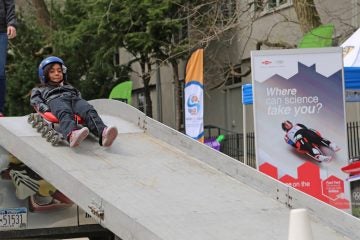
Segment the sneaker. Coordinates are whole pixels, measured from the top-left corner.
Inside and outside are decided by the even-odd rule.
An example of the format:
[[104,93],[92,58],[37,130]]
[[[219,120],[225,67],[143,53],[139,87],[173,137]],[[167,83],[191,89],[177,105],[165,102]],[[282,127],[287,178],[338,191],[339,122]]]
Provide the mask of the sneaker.
[[0,113],[0,117],[5,117],[5,116],[1,111]]
[[40,184],[40,179],[26,171],[25,167],[23,170],[13,170],[15,169],[10,170],[9,174],[14,185],[16,190],[15,193],[17,198],[22,200],[34,194],[39,190]]
[[315,158],[317,160],[320,162],[326,162],[331,160],[331,157],[329,156],[320,155],[316,155]]
[[111,146],[113,142],[116,138],[118,134],[118,131],[116,127],[112,126],[104,129],[102,133],[102,146],[107,147]]
[[70,137],[69,136],[69,141],[70,147],[76,147],[87,137],[89,133],[89,129],[86,127],[80,128],[82,129],[72,131]]
[[334,143],[330,143],[329,147],[335,152],[339,151],[341,149]]

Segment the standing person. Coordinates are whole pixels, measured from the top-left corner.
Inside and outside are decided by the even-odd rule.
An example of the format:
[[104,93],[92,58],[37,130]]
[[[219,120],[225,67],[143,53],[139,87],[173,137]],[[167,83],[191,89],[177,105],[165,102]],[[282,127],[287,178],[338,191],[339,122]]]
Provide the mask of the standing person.
[[325,156],[313,145],[320,146],[324,146],[329,148],[335,152],[339,151],[340,149],[336,144],[322,137],[318,131],[308,128],[304,125],[298,123],[294,125],[291,121],[287,120],[281,123],[282,128],[286,133],[284,138],[286,142],[291,145],[297,149],[297,151],[305,153],[319,161],[328,161],[332,158],[329,156]]
[[[30,100],[31,105],[37,109],[41,113],[50,112],[58,118],[59,122],[59,132],[68,140],[70,147],[76,147],[85,139],[90,132],[99,138],[99,144],[102,146],[107,147],[111,146],[118,133],[117,128],[113,126],[109,127],[106,126],[98,114],[94,107],[81,97],[81,93],[74,87],[66,82],[67,78],[67,69],[62,59],[54,56],[51,56],[44,59],[40,64],[38,70],[38,74],[40,79],[41,85],[32,89]],[[79,129],[75,120],[75,115],[81,116],[86,126]]]
[[6,75],[5,70],[7,55],[8,40],[16,37],[16,26],[15,5],[14,0],[0,0],[0,117],[4,117],[4,111],[6,91]]

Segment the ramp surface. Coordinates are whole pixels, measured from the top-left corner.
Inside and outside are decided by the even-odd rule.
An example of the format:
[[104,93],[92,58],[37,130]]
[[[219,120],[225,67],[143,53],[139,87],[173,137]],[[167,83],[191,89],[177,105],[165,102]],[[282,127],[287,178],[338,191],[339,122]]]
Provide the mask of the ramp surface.
[[70,148],[65,144],[54,147],[43,138],[27,122],[27,117],[12,117],[0,118],[0,144],[60,190],[91,215],[102,225],[124,240],[216,240],[262,239],[273,240],[285,240],[288,236],[289,213],[291,208],[305,207],[309,210],[314,239],[340,240],[349,239],[360,239],[360,227],[359,220],[350,215],[323,203],[264,175],[249,167],[145,116],[139,111],[124,103],[114,100],[103,99],[90,101],[103,118],[106,124],[118,126],[119,136],[111,148],[102,148],[94,137],[89,137],[77,148]]

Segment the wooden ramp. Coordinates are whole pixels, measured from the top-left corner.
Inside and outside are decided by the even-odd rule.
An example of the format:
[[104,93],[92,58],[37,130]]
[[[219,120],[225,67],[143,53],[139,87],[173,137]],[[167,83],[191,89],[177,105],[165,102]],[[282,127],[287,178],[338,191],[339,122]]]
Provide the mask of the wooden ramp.
[[289,187],[269,177],[166,126],[147,117],[135,108],[116,100],[100,99],[91,102],[107,124],[118,126],[119,136],[111,148],[100,147],[95,138],[88,137],[78,148],[72,149],[66,145],[52,146],[44,140],[27,122],[27,116],[0,118],[0,144],[60,190],[91,215],[102,225],[124,240],[261,240],[286,240],[288,236],[289,214],[291,208],[307,208],[310,214],[314,239],[338,240],[351,239],[360,239],[360,220]]

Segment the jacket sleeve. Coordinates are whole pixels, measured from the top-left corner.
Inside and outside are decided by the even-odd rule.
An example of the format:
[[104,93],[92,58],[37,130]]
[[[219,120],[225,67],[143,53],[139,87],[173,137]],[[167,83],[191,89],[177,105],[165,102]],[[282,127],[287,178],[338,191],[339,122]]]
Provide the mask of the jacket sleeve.
[[291,140],[289,138],[286,134],[284,138],[284,139],[286,143],[294,147],[295,147],[295,143]]
[[71,84],[67,84],[69,87],[76,95],[77,96],[81,98],[82,98],[81,93],[79,90],[72,85]]
[[16,17],[15,12],[15,0],[5,0],[4,3],[5,3],[6,15],[6,20],[7,26],[11,26],[16,27],[17,25]]
[[45,105],[45,100],[42,98],[40,88],[36,87],[37,88],[33,88],[31,92],[30,100],[30,104],[34,107],[38,107],[39,104],[44,103]]

